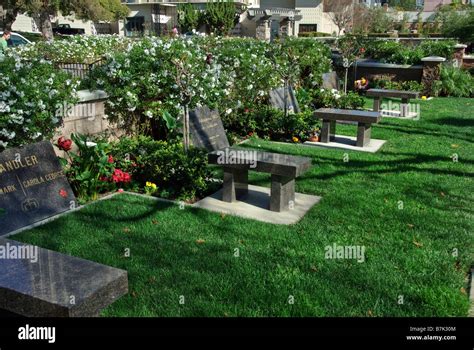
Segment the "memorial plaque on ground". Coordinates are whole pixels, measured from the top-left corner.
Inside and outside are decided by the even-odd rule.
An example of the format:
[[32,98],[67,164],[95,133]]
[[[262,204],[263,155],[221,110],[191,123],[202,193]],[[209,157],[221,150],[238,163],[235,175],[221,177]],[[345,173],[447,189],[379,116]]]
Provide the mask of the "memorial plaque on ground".
[[44,141],[28,145],[22,148],[14,148],[3,151],[0,155],[0,237],[21,228],[76,207],[76,199],[50,142]]
[[208,107],[204,106],[191,111],[189,112],[190,135],[191,141],[194,146],[200,148],[204,148],[210,152],[229,147],[229,143],[220,117],[218,111],[211,111]]
[[[285,111],[285,88],[281,87],[270,91],[269,98],[270,96],[270,103],[272,107]],[[286,96],[289,113],[300,113],[300,109],[293,89],[290,86],[286,91]]]

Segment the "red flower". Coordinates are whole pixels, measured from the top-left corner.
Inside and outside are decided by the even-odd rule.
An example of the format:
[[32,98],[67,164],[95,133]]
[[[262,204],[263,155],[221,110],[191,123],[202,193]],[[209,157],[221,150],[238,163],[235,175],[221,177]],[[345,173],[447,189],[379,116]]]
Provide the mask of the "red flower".
[[118,190],[119,193],[123,193],[124,191],[125,190],[121,188],[119,189]]
[[113,182],[118,183],[127,183],[131,181],[131,177],[129,173],[123,172],[123,171],[119,169],[115,169],[113,174],[112,177]]
[[59,191],[59,195],[64,198],[67,198],[68,194],[67,193],[64,189],[62,189]]
[[250,110],[247,108],[245,108],[244,113],[249,113]]
[[109,155],[108,159],[108,163],[112,164],[113,162],[114,164],[114,159],[112,155]]
[[72,140],[70,139],[66,139],[66,138],[62,136],[58,139],[57,144],[57,146],[59,149],[67,152],[71,150],[72,146]]
[[107,182],[108,180],[108,178],[104,176],[102,176],[98,179],[103,182]]
[[362,54],[365,53],[366,49],[364,48],[360,48],[359,52]]

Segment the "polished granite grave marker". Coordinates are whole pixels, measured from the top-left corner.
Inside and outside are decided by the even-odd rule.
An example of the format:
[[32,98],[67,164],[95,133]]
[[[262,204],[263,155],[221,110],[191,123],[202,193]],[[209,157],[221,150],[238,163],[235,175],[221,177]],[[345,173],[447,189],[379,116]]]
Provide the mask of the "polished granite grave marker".
[[14,148],[3,151],[0,155],[0,237],[34,223],[71,209],[76,206],[76,199],[50,142],[45,141],[28,145],[22,148]]
[[191,140],[193,145],[198,148],[203,148],[210,152],[229,147],[229,143],[220,117],[218,112],[210,110],[208,107],[204,106],[191,111],[189,114]]

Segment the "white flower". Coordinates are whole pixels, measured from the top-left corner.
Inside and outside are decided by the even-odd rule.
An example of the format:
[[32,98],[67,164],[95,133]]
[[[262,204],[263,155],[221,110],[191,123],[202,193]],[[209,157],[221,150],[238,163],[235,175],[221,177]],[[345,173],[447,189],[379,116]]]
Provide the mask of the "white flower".
[[153,118],[153,114],[151,110],[150,112],[149,110],[145,112],[145,115],[149,118]]
[[226,110],[226,114],[228,115],[232,113],[232,108],[231,110],[230,108]]

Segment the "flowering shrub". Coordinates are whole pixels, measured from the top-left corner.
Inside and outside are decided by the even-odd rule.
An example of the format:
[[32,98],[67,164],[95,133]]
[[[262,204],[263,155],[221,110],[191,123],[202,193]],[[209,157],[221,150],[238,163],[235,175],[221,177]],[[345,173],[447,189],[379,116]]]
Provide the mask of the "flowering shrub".
[[348,92],[347,94],[341,93],[334,89],[333,90],[325,89],[322,89],[313,91],[314,105],[315,108],[329,108],[352,109],[361,109],[364,105],[364,99],[356,93],[352,92]]
[[199,149],[191,148],[187,153],[183,152],[181,143],[174,141],[156,141],[149,137],[141,136],[136,138],[123,138],[112,144],[111,149],[116,159],[122,159],[134,165],[130,169],[131,175],[135,181],[145,188],[146,193],[152,192],[160,197],[190,200],[207,195],[212,177],[208,165],[206,152]]
[[15,147],[51,138],[55,130],[62,122],[62,115],[57,106],[76,102],[74,97],[78,82],[65,73],[55,70],[49,62],[42,59],[34,59],[26,60],[14,50],[8,50],[4,60],[0,62],[0,120],[0,151],[8,147]]
[[54,63],[64,62],[81,63],[91,63],[107,54],[123,50],[131,43],[131,39],[114,35],[88,36],[79,35],[69,37],[63,40],[47,41],[40,41],[27,45],[21,46],[15,49],[19,55],[25,59],[32,59],[43,58]]
[[198,38],[194,40],[149,38],[145,38],[127,47],[125,51],[109,55],[107,63],[97,68],[94,73],[95,87],[106,90],[110,97],[106,105],[110,120],[131,133],[146,134],[152,135],[157,139],[166,139],[174,128],[181,114],[183,105],[187,103],[191,109],[205,103],[212,107],[216,105],[225,92],[219,84],[218,72],[208,62],[208,54],[204,45],[200,45],[202,39]]
[[[116,160],[111,153],[111,146],[105,141],[91,142],[87,136],[73,134],[69,140],[64,137],[59,138],[56,145],[59,149],[66,152],[66,158],[61,158],[61,162],[72,188],[79,199],[84,201],[97,199],[100,193],[102,193],[132,186],[132,179],[130,173],[124,170],[133,166],[131,161],[124,159]],[[78,152],[71,151],[73,143],[78,148]]]
[[190,108],[201,105],[207,105],[220,110],[225,126],[232,131],[232,127],[244,112],[267,104],[269,91],[283,84],[282,76],[277,72],[286,61],[281,59],[281,55],[291,50],[298,68],[294,83],[298,86],[317,86],[321,80],[321,73],[328,71],[330,64],[328,47],[322,44],[302,39],[287,40],[276,54],[279,59],[275,60],[275,45],[252,39],[197,37],[192,39],[170,39],[148,38],[129,44],[124,51],[110,54],[106,64],[96,68],[93,74],[93,88],[105,89],[110,97],[107,107],[108,113],[112,120],[131,133],[152,135],[157,139],[166,139],[180,120],[183,105],[188,104]]

